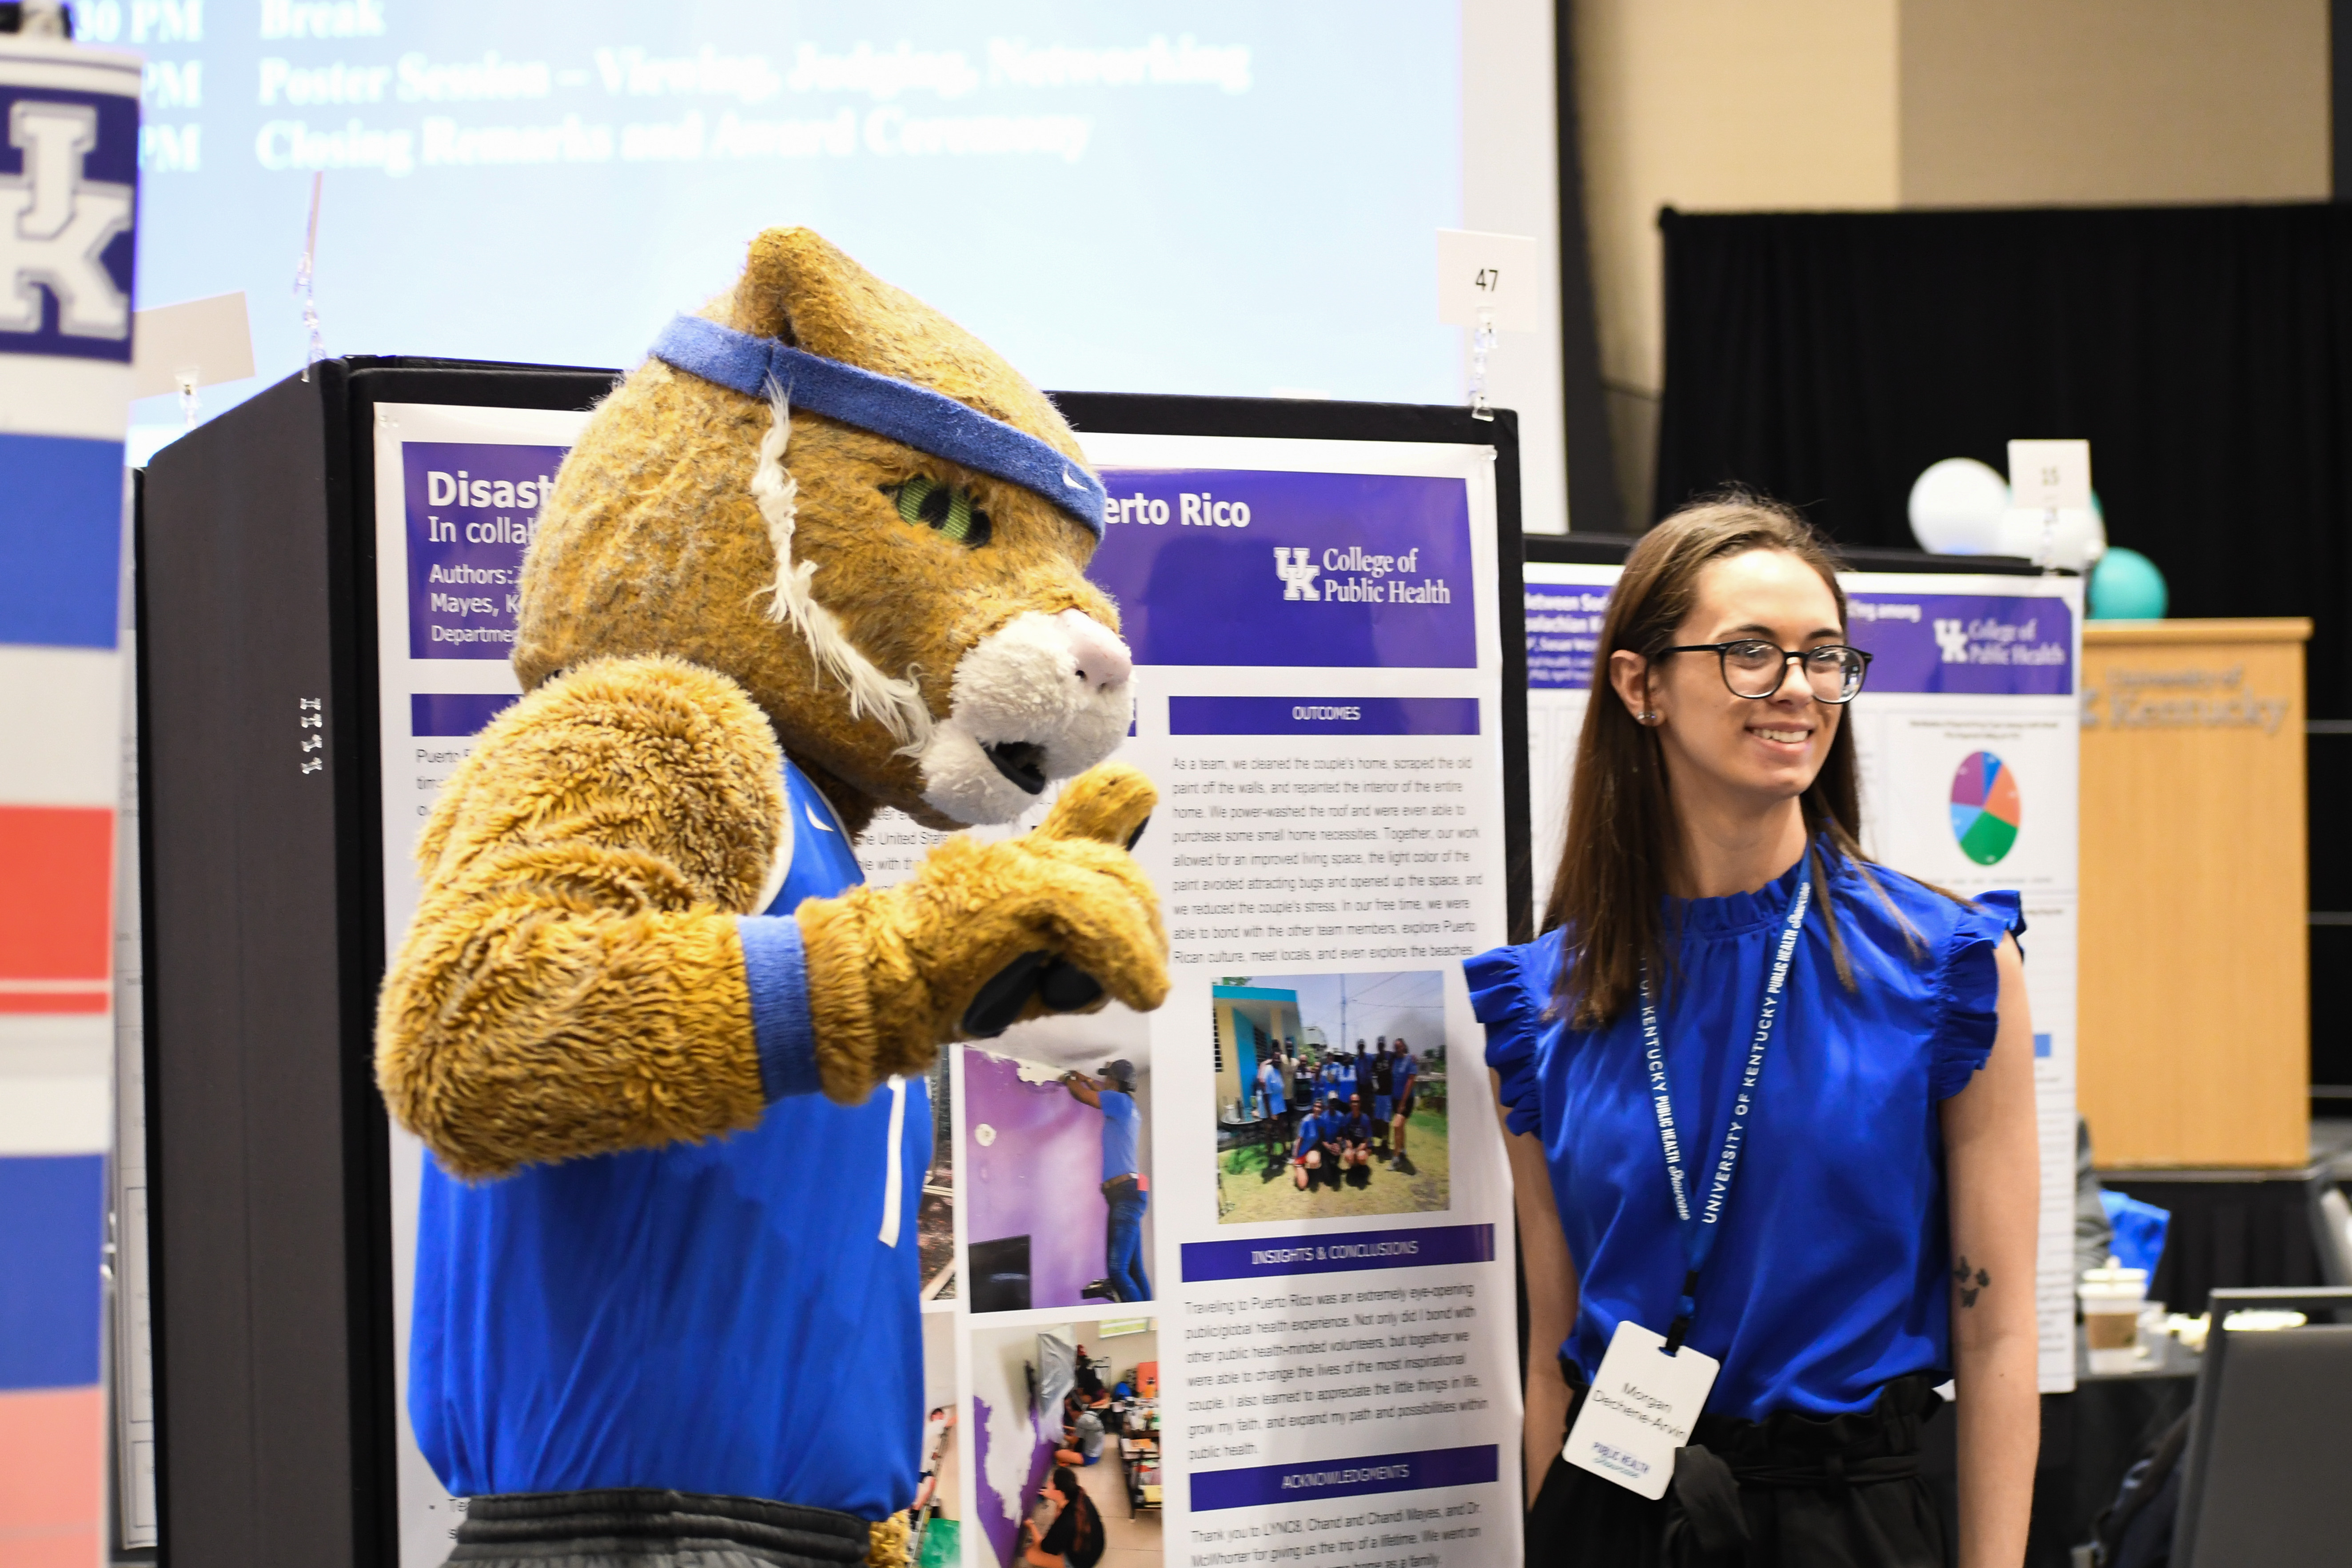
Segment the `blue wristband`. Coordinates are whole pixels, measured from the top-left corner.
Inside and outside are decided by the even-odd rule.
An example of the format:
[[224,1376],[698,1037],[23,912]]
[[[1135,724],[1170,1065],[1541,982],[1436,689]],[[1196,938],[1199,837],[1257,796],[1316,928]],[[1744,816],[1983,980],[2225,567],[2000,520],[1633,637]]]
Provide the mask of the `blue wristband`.
[[803,940],[795,916],[738,916],[738,923],[755,1032],[755,1042],[763,1090],[768,1102],[820,1091]]

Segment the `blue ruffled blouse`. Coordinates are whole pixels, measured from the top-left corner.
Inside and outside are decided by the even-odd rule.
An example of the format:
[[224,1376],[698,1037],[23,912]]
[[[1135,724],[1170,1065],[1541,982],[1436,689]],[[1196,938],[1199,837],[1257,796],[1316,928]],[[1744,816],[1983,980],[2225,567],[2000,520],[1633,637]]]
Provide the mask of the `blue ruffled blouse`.
[[[1999,939],[2024,927],[2015,892],[1990,892],[1962,905],[1882,866],[1869,868],[1878,890],[1824,845],[1822,859],[1856,988],[1847,991],[1836,975],[1819,885],[1801,931],[1720,1236],[1699,1283],[1689,1344],[1723,1363],[1706,1409],[1750,1420],[1790,1409],[1822,1415],[1864,1411],[1888,1380],[1920,1372],[1949,1375],[1948,1231],[1938,1103],[1966,1087],[1995,1041]],[[1580,1290],[1577,1321],[1560,1352],[1589,1380],[1623,1317],[1663,1333],[1674,1317],[1685,1264],[1643,1062],[1638,1003],[1598,1031],[1577,1031],[1551,1015],[1563,945],[1557,931],[1465,961],[1474,1011],[1488,1029],[1487,1065],[1497,1072],[1511,1130],[1540,1137]],[[1763,995],[1769,961],[1800,877],[1797,868],[1758,893],[1671,902],[1679,919],[1679,974],[1659,1012],[1661,1033],[1685,1160],[1696,1177],[1714,1165]]]

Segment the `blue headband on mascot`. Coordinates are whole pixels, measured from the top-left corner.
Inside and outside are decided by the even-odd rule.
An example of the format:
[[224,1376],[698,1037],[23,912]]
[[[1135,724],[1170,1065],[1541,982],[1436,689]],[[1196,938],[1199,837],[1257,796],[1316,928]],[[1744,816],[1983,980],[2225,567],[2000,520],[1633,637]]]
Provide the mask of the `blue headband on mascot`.
[[940,393],[700,319],[680,314],[662,331],[651,354],[679,370],[749,395],[762,396],[772,380],[781,387],[788,403],[1027,489],[1102,538],[1108,493],[1101,480],[1045,441]]

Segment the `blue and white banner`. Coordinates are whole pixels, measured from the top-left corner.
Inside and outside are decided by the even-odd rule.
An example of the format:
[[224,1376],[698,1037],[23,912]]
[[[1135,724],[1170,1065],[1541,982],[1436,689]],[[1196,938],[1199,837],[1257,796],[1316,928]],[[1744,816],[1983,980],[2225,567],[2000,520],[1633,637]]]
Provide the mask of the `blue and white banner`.
[[[106,1518],[108,1415],[102,1341],[113,1099],[117,807],[123,792],[122,642],[123,442],[130,389],[141,73],[138,60],[38,37],[0,37],[0,1558],[30,1552],[43,1563],[101,1565],[116,1535]],[[120,1456],[122,1496],[152,1498],[146,1452],[127,1447]],[[121,1258],[143,1266],[144,1249],[132,1241]],[[124,1544],[153,1544],[130,1529]]]

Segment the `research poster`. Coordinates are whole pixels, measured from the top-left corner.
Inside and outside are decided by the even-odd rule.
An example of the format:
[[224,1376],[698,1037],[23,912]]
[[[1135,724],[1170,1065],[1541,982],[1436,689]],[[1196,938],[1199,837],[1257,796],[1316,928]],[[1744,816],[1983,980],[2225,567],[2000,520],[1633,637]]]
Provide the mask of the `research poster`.
[[[1106,1433],[1099,1461],[1077,1468],[1113,1550],[1192,1568],[1321,1558],[1399,1568],[1514,1563],[1520,1558],[1517,1360],[1509,1179],[1460,960],[1507,940],[1503,649],[1518,619],[1499,599],[1495,455],[1486,446],[1101,434],[1084,438],[1112,501],[1090,576],[1118,602],[1137,668],[1132,735],[1119,753],[1156,781],[1161,803],[1135,850],[1160,893],[1171,944],[1171,994],[1160,1010],[1045,1019],[949,1052],[933,1079],[932,1158],[919,1214],[927,1411],[921,1563],[1012,1568],[1070,1426],[1072,1390]],[[378,410],[376,511],[387,943],[397,943],[418,896],[411,853],[419,825],[482,726],[518,694],[509,665],[520,562],[544,492],[585,415],[401,405]],[[402,1410],[399,1473],[403,1568],[436,1568],[463,1514],[422,1458]],[[394,1131],[395,1376],[404,1397],[421,1148]],[[940,836],[885,812],[857,846],[870,883],[901,880]],[[1136,1181],[1105,1192],[1105,1141],[1121,1092],[1136,1110]]]
[[[2075,577],[1858,573],[1844,574],[1852,643],[1874,656],[1865,689],[1850,709],[1862,778],[1864,850],[1878,861],[1963,895],[2003,888],[2019,890],[2030,930],[2022,944],[2032,1017],[2042,1182],[2037,1288],[2042,1391],[2071,1391],[2074,1372],[2073,1223],[2078,887],[2077,821],[2081,580]],[[1618,566],[1528,563],[1524,570],[1536,909],[1548,900],[1567,815],[1570,772],[1600,655],[1600,634]]]

